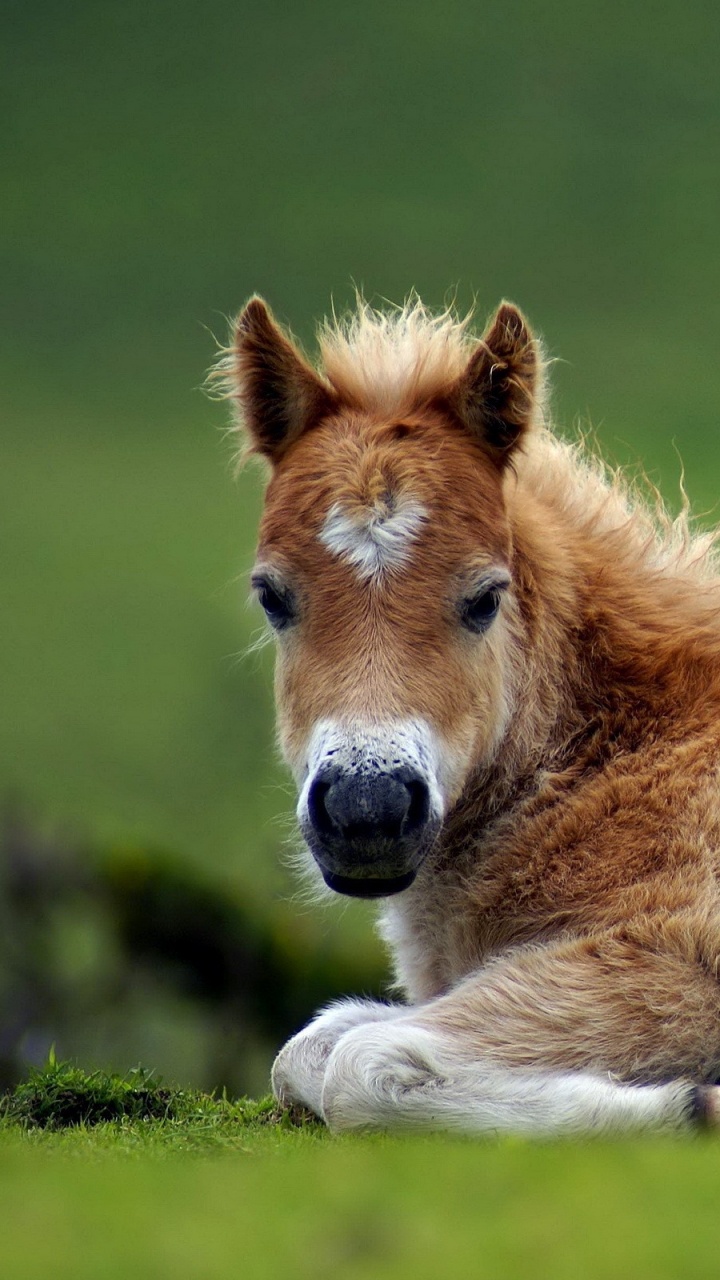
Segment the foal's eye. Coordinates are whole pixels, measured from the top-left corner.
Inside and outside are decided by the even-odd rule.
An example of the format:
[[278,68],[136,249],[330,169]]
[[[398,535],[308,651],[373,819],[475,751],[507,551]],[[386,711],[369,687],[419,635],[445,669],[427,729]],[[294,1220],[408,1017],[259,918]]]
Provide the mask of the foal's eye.
[[265,578],[253,578],[252,584],[257,593],[258,600],[266,615],[270,625],[278,631],[294,621],[295,613],[291,596],[274,585]]
[[464,600],[461,607],[461,618],[464,625],[470,630],[476,633],[481,633],[488,629],[498,613],[502,595],[502,585],[493,584]]

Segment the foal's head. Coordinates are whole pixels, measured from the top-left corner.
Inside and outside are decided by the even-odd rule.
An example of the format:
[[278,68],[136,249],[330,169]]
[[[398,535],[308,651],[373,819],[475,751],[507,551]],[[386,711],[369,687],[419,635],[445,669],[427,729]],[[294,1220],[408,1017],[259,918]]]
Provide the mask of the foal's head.
[[324,375],[317,374],[277,325],[263,302],[254,298],[240,315],[225,370],[252,450],[268,459],[271,469],[252,584],[278,641],[276,685],[281,746],[299,784],[299,825],[328,885],[345,894],[374,898],[407,888],[472,771],[491,762],[512,710],[513,554],[503,492],[508,465],[536,411],[539,371],[538,350],[519,311],[503,303],[481,341],[470,341],[461,323],[429,317],[418,304],[393,317],[362,310],[348,329],[326,330],[323,341]]

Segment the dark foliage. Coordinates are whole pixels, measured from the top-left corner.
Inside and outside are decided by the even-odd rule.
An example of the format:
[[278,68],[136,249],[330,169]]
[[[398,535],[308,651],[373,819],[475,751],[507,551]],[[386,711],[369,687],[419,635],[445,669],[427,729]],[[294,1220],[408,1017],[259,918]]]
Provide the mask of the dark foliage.
[[[167,852],[135,848],[87,849],[80,844],[42,838],[16,817],[7,818],[0,840],[0,1089],[14,1086],[30,1067],[44,1061],[51,1043],[66,1057],[92,1041],[92,1027],[112,1013],[117,1025],[131,1027],[136,991],[152,992],[151,998],[179,997],[202,1012],[208,1045],[206,1077],[195,1082],[205,1088],[226,1087],[235,1095],[248,1091],[246,1059],[264,1045],[268,1053],[306,1020],[319,1005],[357,988],[380,993],[382,974],[368,975],[366,957],[353,961],[328,949],[308,948],[304,939],[294,940],[272,915],[263,916],[239,899],[230,886],[204,878]],[[92,936],[91,954],[73,960],[72,952],[85,931]]]

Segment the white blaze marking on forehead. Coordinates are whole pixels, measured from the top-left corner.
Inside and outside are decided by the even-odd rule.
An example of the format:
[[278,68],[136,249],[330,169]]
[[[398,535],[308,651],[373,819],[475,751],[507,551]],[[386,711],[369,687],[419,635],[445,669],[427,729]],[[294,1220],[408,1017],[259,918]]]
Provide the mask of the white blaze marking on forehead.
[[412,544],[419,534],[428,518],[428,513],[421,503],[411,498],[400,497],[390,511],[368,508],[357,515],[351,515],[337,502],[329,509],[319,539],[331,552],[352,564],[362,579],[369,581],[401,568],[409,558]]

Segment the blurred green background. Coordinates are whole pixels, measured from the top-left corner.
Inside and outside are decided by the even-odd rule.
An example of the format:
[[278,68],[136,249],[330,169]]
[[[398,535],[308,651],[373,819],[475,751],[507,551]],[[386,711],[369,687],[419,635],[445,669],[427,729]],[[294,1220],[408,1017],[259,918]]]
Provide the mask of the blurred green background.
[[[477,303],[481,320],[502,295],[518,301],[543,335],[553,357],[555,418],[565,427],[591,422],[611,458],[641,461],[674,505],[682,463],[694,508],[712,514],[720,487],[717,356],[720,100],[717,61],[720,10],[710,2],[496,4],[463,0],[300,4],[219,0],[34,3],[6,0],[2,17],[3,179],[0,522],[3,552],[3,625],[0,631],[0,789],[11,820],[5,860],[34,845],[46,881],[56,840],[91,854],[103,884],[142,884],[172,862],[191,899],[195,885],[239,906],[235,931],[254,918],[291,969],[322,953],[332,983],[383,981],[368,909],[348,905],[320,911],[292,901],[293,881],[280,858],[291,831],[292,792],[274,754],[270,652],[241,657],[262,624],[245,602],[262,478],[252,469],[232,482],[225,412],[198,391],[230,315],[257,289],[311,348],[314,320],[350,301],[357,283],[370,298],[400,300],[413,287],[431,305]],[[227,1026],[237,1065],[206,1053],[207,1016],[195,993],[162,983],[151,966],[125,974],[114,1023],[108,1005],[78,1017],[76,996],[117,953],[117,930],[87,893],[55,921],[46,964],[69,966],[67,1004],[77,1016],[39,1015],[16,1036],[18,1051],[31,1059],[59,1036],[59,1051],[122,1068],[139,1058],[181,1081],[258,1088],[274,1036],[266,1027],[252,1049]],[[287,1018],[299,1017],[323,983],[310,984]]]

